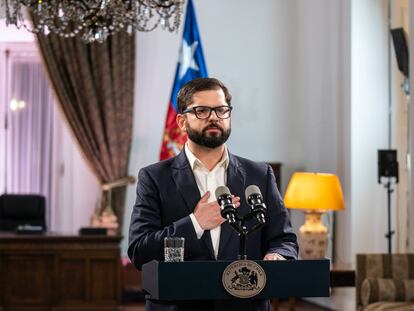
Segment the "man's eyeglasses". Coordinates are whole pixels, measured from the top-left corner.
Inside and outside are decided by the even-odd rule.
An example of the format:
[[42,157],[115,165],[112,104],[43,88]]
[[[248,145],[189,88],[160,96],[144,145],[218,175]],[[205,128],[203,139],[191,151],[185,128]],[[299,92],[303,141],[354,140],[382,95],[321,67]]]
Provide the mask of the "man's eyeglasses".
[[212,111],[214,111],[217,117],[221,119],[226,119],[230,117],[231,116],[232,106],[220,106],[212,108],[213,107],[201,106],[196,106],[194,107],[185,109],[182,113],[182,114],[189,113],[194,113],[197,118],[200,119],[208,119],[211,115]]

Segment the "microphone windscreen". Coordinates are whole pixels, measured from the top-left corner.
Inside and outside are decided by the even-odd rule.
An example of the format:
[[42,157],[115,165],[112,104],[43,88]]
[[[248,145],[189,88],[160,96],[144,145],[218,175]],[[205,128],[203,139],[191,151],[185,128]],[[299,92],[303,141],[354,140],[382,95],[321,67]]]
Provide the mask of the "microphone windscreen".
[[248,197],[253,194],[257,194],[261,195],[261,192],[258,186],[254,185],[251,185],[247,187],[245,191],[245,195],[246,201],[248,201]]
[[226,194],[231,195],[229,188],[225,186],[219,186],[215,191],[215,195],[217,200],[221,195]]

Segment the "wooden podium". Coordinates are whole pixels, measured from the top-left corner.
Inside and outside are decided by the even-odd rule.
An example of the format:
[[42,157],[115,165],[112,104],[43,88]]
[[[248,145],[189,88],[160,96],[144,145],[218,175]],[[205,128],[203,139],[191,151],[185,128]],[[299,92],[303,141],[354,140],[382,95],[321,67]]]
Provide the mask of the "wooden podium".
[[[224,270],[232,262],[228,261],[202,261],[180,262],[164,262],[152,261],[142,266],[142,287],[149,294],[148,298],[158,300],[211,300],[236,299],[225,290],[222,283],[222,275]],[[291,297],[328,297],[330,284],[330,264],[328,259],[322,260],[297,260],[275,261],[255,261],[264,269],[266,276],[266,284],[263,289],[254,299],[286,298]]]

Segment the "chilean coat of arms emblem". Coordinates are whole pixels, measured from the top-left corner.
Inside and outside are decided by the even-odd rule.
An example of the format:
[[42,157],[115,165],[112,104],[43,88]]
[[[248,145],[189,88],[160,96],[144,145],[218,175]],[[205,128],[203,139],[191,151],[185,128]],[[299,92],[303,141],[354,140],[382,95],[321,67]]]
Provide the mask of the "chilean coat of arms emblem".
[[260,265],[253,261],[247,260],[240,260],[234,262],[227,266],[223,273],[222,278],[223,285],[227,292],[234,296],[238,298],[250,298],[255,296],[261,292],[265,286],[266,282],[266,277],[265,273],[263,269]]

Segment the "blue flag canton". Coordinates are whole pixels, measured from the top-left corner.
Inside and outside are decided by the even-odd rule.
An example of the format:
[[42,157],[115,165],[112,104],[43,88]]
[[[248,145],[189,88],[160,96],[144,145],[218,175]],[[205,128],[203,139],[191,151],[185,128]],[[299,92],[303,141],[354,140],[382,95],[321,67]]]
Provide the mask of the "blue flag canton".
[[171,96],[171,101],[177,113],[177,102],[176,98],[179,90],[183,85],[195,78],[206,77],[208,76],[203,53],[201,41],[199,34],[195,13],[192,0],[188,0],[182,43],[175,76],[174,84]]

